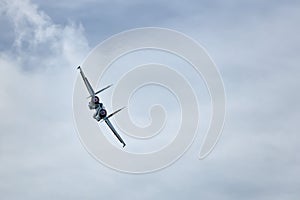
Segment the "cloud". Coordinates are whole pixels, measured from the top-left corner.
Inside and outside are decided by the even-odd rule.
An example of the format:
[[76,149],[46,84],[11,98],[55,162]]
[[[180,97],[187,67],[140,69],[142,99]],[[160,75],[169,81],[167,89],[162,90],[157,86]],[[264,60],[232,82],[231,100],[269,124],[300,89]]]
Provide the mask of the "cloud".
[[[68,101],[72,94],[72,76],[75,72],[75,68],[82,60],[90,48],[84,35],[84,28],[80,25],[70,24],[65,26],[54,24],[46,14],[39,10],[37,6],[27,1],[0,1],[4,6],[1,16],[12,22],[15,34],[15,39],[11,47],[4,51],[0,52],[1,88],[1,108],[4,121],[11,122],[11,126],[18,124],[29,125],[36,121],[38,123],[44,120],[54,119],[62,116],[56,113],[60,106],[67,108],[66,112],[70,113],[71,109]],[[17,106],[20,101],[22,106]]]
[[[0,171],[0,191],[3,199],[24,199],[51,198],[51,191],[55,190],[55,185],[63,184],[67,185],[76,173],[72,171],[66,174],[66,170],[74,165],[84,167],[79,160],[72,159],[79,155],[83,155],[82,159],[86,158],[89,164],[88,156],[81,146],[74,131],[72,120],[72,109],[71,104],[73,83],[76,66],[83,60],[90,48],[84,34],[83,26],[71,22],[66,25],[55,24],[51,19],[34,4],[27,1],[1,1],[1,18],[7,20],[11,25],[14,36],[11,46],[0,52],[0,75],[1,79],[0,92],[0,125],[1,129],[0,138],[0,160],[1,164]],[[32,191],[39,186],[40,191],[35,192]],[[58,195],[65,195],[63,191]],[[44,181],[49,183],[43,185]]]
[[60,65],[64,65],[69,66],[70,64],[79,63],[84,58],[83,56],[88,52],[89,48],[87,40],[84,35],[84,30],[81,24],[77,25],[72,22],[65,26],[58,24],[54,24],[50,17],[42,11],[38,9],[37,5],[31,3],[27,0],[23,1],[1,1],[4,6],[3,16],[10,20],[13,25],[15,36],[12,48],[12,52],[10,52],[18,62],[23,65],[22,67],[26,69],[43,68],[54,67]]

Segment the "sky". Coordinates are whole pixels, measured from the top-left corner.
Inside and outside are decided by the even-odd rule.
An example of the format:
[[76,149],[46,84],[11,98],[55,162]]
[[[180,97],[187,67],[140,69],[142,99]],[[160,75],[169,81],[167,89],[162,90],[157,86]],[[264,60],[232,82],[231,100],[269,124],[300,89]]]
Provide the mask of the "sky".
[[[300,199],[300,159],[297,154],[300,150],[299,122],[300,117],[299,94],[300,57],[298,55],[300,48],[300,3],[296,1],[240,1],[236,0],[220,1],[166,1],[76,0],[72,1],[0,0],[0,179],[0,194],[2,199],[150,199]],[[220,70],[226,91],[226,119],[221,138],[212,153],[202,161],[197,159],[202,137],[200,132],[191,148],[179,160],[169,167],[153,173],[135,175],[117,172],[99,163],[88,154],[79,140],[73,120],[72,101],[73,86],[78,74],[76,68],[96,45],[112,35],[130,29],[148,26],[169,28],[185,33],[203,45]]]

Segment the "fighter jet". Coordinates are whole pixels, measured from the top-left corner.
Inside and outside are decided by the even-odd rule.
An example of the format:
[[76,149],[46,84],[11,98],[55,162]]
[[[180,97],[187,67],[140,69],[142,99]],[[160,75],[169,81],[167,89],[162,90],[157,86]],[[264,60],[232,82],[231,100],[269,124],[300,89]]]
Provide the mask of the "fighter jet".
[[98,122],[103,121],[108,125],[111,130],[120,142],[121,143],[123,144],[123,149],[126,145],[125,142],[123,140],[117,132],[113,126],[109,119],[111,117],[125,108],[123,108],[119,109],[112,113],[108,115],[103,103],[101,103],[99,97],[97,96],[96,95],[112,86],[113,85],[108,85],[108,86],[96,92],[94,92],[94,91],[86,76],[84,74],[80,66],[77,67],[79,68],[76,68],[80,70],[80,73],[90,95],[88,98],[91,98],[89,103],[88,106],[90,110],[96,110],[95,115],[94,113],[93,118],[97,120]]

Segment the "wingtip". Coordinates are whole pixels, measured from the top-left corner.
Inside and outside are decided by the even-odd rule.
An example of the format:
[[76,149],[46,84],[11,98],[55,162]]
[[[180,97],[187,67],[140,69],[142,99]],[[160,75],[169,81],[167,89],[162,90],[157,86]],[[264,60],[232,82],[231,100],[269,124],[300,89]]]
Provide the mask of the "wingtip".
[[81,69],[80,65],[79,67],[78,65],[77,69]]
[[123,149],[126,145],[125,142],[124,144],[123,142]]

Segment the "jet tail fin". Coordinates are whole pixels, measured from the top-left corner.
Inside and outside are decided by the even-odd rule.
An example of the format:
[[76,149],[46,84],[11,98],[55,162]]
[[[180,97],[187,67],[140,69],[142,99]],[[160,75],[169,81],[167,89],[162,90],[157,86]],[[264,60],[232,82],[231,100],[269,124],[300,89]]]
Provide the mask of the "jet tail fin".
[[116,114],[125,108],[127,107],[123,107],[119,109],[108,115],[106,118],[109,118]]
[[[111,84],[103,88],[96,92],[95,91],[95,95],[96,95],[105,90],[111,87],[113,84]],[[88,97],[86,98],[88,98],[92,97],[90,96]]]

